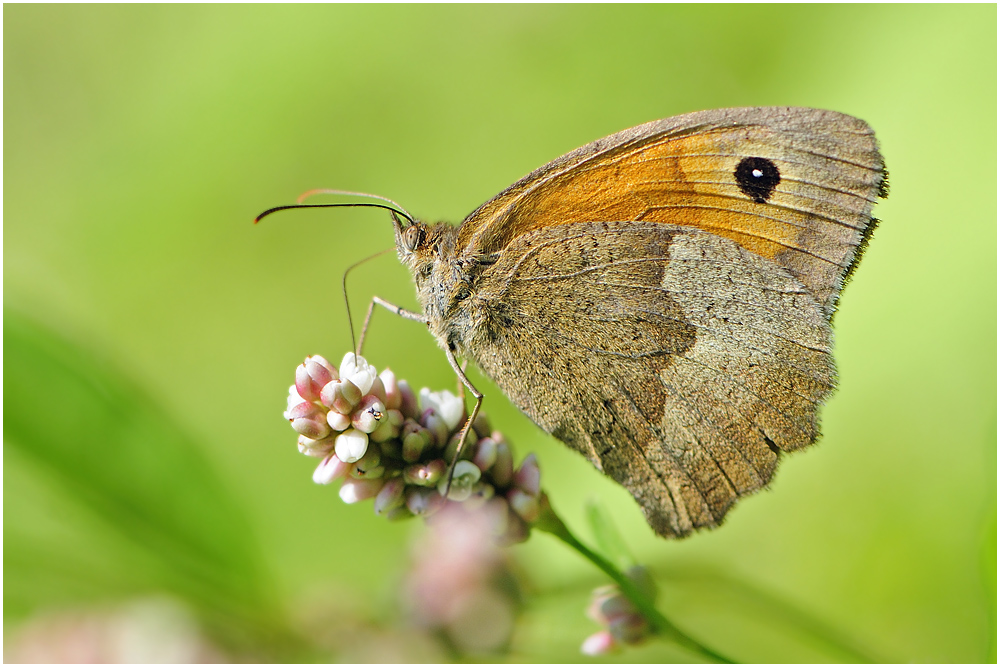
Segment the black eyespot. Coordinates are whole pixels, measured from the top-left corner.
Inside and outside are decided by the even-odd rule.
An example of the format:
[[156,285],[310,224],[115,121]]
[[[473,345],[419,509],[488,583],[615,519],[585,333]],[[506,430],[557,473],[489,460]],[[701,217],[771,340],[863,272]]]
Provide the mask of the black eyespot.
[[458,287],[454,297],[455,301],[462,301],[466,299],[471,295],[471,291],[469,287],[466,283],[461,283]]
[[771,196],[775,188],[781,179],[780,173],[776,166],[771,160],[761,157],[748,157],[741,160],[735,170],[734,175],[741,190],[748,196],[758,203],[765,203]]

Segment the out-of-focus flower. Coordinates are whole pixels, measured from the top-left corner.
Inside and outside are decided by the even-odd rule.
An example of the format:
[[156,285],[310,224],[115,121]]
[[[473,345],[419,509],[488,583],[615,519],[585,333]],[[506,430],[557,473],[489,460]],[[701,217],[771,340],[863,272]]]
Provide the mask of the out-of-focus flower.
[[[587,612],[588,617],[606,628],[588,637],[581,646],[581,652],[588,655],[596,655],[608,653],[618,649],[622,645],[637,645],[646,640],[652,633],[652,628],[636,607],[621,591],[617,585],[607,585],[594,590]],[[643,566],[635,565],[624,573],[650,601],[655,599],[655,586],[647,570]]]
[[[417,516],[429,517],[455,502],[487,510],[492,536],[502,544],[526,540],[539,511],[540,474],[536,458],[530,454],[515,471],[511,450],[499,432],[491,431],[486,417],[479,415],[459,450],[460,434],[467,420],[463,400],[448,391],[432,392],[426,388],[415,394],[408,384],[386,369],[379,375],[363,356],[347,353],[337,370],[320,355],[309,356],[296,370],[296,383],[290,387],[284,415],[298,435],[299,452],[322,459],[313,475],[314,481],[324,485],[341,478],[340,497],[349,504],[373,498],[375,513],[393,520]],[[454,466],[450,480],[447,473],[453,460]]]
[[490,511],[472,510],[463,504],[450,503],[428,521],[428,530],[414,546],[411,568],[405,577],[402,591],[404,608],[414,624],[426,630],[444,633],[451,644],[463,652],[476,653],[499,651],[509,643],[519,599],[519,592],[505,554],[491,538],[495,532]]
[[223,663],[230,659],[204,636],[191,612],[179,603],[167,598],[146,598],[113,608],[52,612],[36,616],[18,627],[5,629],[4,656],[6,662],[30,663]]

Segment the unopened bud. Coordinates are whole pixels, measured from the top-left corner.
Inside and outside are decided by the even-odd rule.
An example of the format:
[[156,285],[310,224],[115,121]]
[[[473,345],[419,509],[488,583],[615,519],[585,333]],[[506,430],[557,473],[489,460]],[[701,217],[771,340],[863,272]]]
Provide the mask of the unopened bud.
[[376,396],[384,405],[387,399],[386,389],[380,377],[376,376],[371,387],[367,393],[367,395],[371,395]]
[[464,403],[462,399],[448,391],[431,392],[428,388],[421,388],[419,395],[419,404],[422,411],[433,408],[445,422],[448,431],[455,429],[462,420],[465,410]]
[[402,506],[404,501],[403,494],[405,487],[405,483],[401,477],[396,477],[386,481],[384,485],[377,495],[374,502],[374,510],[377,515],[382,515]]
[[304,402],[298,404],[287,411],[287,415],[293,429],[298,433],[312,439],[322,439],[330,433],[330,429],[327,423],[325,414],[314,403]]
[[402,398],[395,374],[387,368],[378,376],[384,388],[386,397],[385,404],[388,409],[400,409],[402,402]]
[[484,437],[476,443],[472,460],[482,472],[486,472],[493,466],[497,459],[497,444],[492,438]]
[[412,420],[408,420],[403,426],[401,433],[402,443],[402,456],[405,461],[412,462],[419,460],[425,450],[429,448],[433,440],[433,436],[430,431]]
[[386,411],[384,404],[379,398],[370,394],[363,398],[357,408],[352,414],[351,421],[353,426],[359,430],[368,433],[372,433],[378,426]]
[[353,463],[363,457],[368,449],[368,435],[355,429],[349,429],[336,437],[335,444],[335,450],[338,457],[342,460],[349,463]]
[[[460,502],[465,500],[471,496],[473,486],[478,482],[481,476],[481,471],[471,462],[461,460],[455,463],[450,486],[447,497],[448,499]],[[449,481],[445,478],[440,481],[438,485],[438,492],[443,496]]]
[[339,491],[340,498],[346,503],[351,504],[375,497],[384,485],[384,479],[356,479],[348,477],[343,483]]
[[538,497],[530,495],[522,489],[516,487],[506,494],[512,510],[527,523],[532,524],[538,517],[540,508],[539,505]]
[[472,426],[479,438],[485,438],[490,436],[492,432],[489,421],[484,412],[479,412]]
[[298,441],[298,446],[299,452],[307,456],[324,458],[332,452],[334,447],[334,438],[328,437],[317,440],[299,434]]
[[429,462],[414,464],[406,467],[403,472],[403,478],[408,484],[412,484],[429,487],[435,486],[447,470],[447,465],[443,459],[436,459]]
[[[449,460],[460,458],[466,460],[472,460],[473,454],[478,438],[474,431],[470,429],[465,435],[465,441],[461,443],[461,439],[463,431],[456,433],[449,438],[448,443],[445,449],[445,458]],[[462,448],[459,449],[460,443]]]
[[432,445],[436,447],[444,447],[447,443],[450,434],[450,430],[443,418],[432,408],[427,408],[421,415],[420,423],[432,434]]
[[513,483],[528,494],[537,498],[540,492],[540,473],[537,458],[533,452],[526,456],[517,472],[515,473]]
[[401,412],[396,409],[387,409],[377,428],[370,435],[370,440],[377,442],[385,442],[397,438],[400,434],[404,418]]
[[497,487],[503,489],[510,485],[513,478],[513,457],[509,445],[504,441],[497,439],[496,432],[493,437],[497,444],[497,458],[495,463],[490,470],[490,475]]
[[318,355],[307,356],[303,364],[299,365],[296,370],[296,389],[298,394],[305,399],[311,401],[318,400],[323,386],[338,377],[337,372],[324,358]]
[[320,399],[323,405],[342,414],[349,415],[360,401],[363,395],[359,388],[347,379],[333,380],[322,388]]
[[464,503],[465,508],[469,510],[477,510],[485,506],[495,495],[495,490],[493,486],[481,480],[473,486],[469,497]]
[[334,410],[330,410],[327,414],[327,423],[333,431],[343,431],[350,427],[351,423],[351,418],[348,416]]
[[331,454],[318,465],[313,475],[313,481],[318,484],[328,484],[339,478],[345,477],[350,468],[350,464],[345,463],[335,456]]
[[363,456],[352,465],[350,473],[351,477],[358,479],[374,479],[384,475],[384,470],[381,465],[381,453],[379,447],[373,447],[369,446]]
[[371,388],[377,375],[375,368],[366,361],[364,357],[351,353],[347,353],[342,360],[340,367],[340,377],[353,383],[360,391],[362,395],[367,394]]
[[284,419],[289,419],[289,415],[288,412],[294,407],[301,403],[306,402],[306,400],[299,395],[295,386],[296,385],[289,386],[289,392],[287,397],[286,410],[284,414]]
[[609,631],[602,630],[586,638],[583,643],[580,650],[583,654],[593,656],[608,654],[617,648],[617,644]]
[[406,418],[419,419],[420,413],[416,396],[409,384],[405,380],[399,379],[397,384],[400,394],[400,410]]
[[617,641],[627,644],[636,644],[647,638],[650,633],[649,625],[641,615],[637,614],[628,614],[616,618],[611,621],[608,627],[609,632]]
[[439,510],[445,504],[445,500],[436,490],[422,487],[408,486],[404,492],[405,500],[405,504],[411,513],[417,516],[429,516]]
[[411,519],[415,516],[406,505],[403,505],[388,511],[386,515],[387,520],[392,522]]

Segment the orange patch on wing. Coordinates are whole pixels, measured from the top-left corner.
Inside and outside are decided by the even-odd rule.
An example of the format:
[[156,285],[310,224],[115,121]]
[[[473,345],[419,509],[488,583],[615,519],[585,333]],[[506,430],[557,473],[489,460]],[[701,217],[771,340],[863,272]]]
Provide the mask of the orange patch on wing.
[[797,247],[796,238],[811,214],[794,206],[794,183],[783,178],[768,203],[757,203],[741,191],[733,173],[741,158],[750,154],[767,157],[790,170],[775,152],[774,145],[751,136],[766,131],[760,128],[740,128],[679,137],[666,137],[638,149],[627,145],[578,165],[570,171],[554,175],[515,203],[506,224],[505,236],[510,239],[536,228],[582,222],[622,221],[633,220],[691,226],[728,238],[754,253],[772,259],[781,251]]

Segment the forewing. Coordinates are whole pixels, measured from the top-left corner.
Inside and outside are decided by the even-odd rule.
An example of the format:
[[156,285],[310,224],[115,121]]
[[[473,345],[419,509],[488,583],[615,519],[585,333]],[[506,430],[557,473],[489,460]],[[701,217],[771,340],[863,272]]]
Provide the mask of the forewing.
[[463,305],[473,325],[461,347],[533,421],[584,455],[633,494],[657,534],[681,537],[696,528],[717,525],[737,498],[761,487],[771,478],[780,451],[794,450],[812,442],[817,434],[817,408],[834,384],[829,327],[821,307],[796,277],[726,238],[671,224],[619,223],[579,223],[541,227],[518,236],[479,280],[472,297]]
[[[841,286],[872,221],[871,208],[884,187],[884,167],[871,128],[861,120],[835,112],[801,108],[765,107],[712,110],[688,114],[635,127],[582,147],[533,172],[476,210],[463,222],[458,245],[465,255],[491,255],[501,252],[525,232],[545,227],[597,221],[643,221],[695,227],[730,239],[751,252],[783,266],[811,292],[829,316]],[[775,165],[778,180],[772,189],[745,187],[755,162],[740,164],[746,158],[761,158]]]

